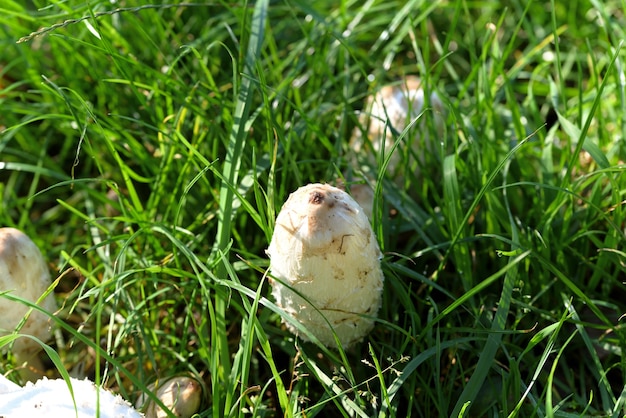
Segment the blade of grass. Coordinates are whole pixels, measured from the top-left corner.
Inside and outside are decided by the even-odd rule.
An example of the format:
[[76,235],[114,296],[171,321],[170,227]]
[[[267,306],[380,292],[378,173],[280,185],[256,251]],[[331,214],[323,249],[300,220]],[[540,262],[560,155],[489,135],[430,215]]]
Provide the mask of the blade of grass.
[[[577,334],[574,331],[567,339],[559,350],[557,354],[554,359],[546,384],[547,388],[546,390],[545,405],[546,416],[549,418],[553,418],[555,415],[555,409],[552,403],[552,396],[553,392],[552,388],[554,377],[555,372],[559,363],[559,360],[563,354],[566,348],[571,341]],[[571,312],[570,305],[571,307],[571,300],[566,300],[565,302],[567,306],[566,311]]]
[[[494,362],[495,356],[501,345],[502,338],[506,325],[506,321],[511,304],[513,291],[518,279],[518,265],[516,262],[514,267],[508,270],[505,276],[503,286],[496,313],[491,325],[491,333],[487,336],[487,341],[480,354],[474,371],[458,399],[452,412],[451,416],[461,416],[461,411],[467,403],[473,403],[490,371]],[[503,192],[509,217],[509,222],[511,230],[511,251],[515,253],[520,250],[519,235],[515,221],[506,198],[506,191]],[[506,174],[511,161],[507,159],[503,167],[505,183],[506,183]],[[511,257],[508,264],[510,265],[515,262],[515,258]]]
[[[249,117],[253,99],[254,86],[252,82],[256,62],[260,57],[268,4],[268,0],[261,0],[256,3],[252,19],[250,37],[244,64],[243,76],[237,98],[233,124],[224,163],[222,184],[220,188],[219,219],[215,255],[226,248],[230,239],[231,232],[230,227],[233,214],[231,209],[234,197],[233,189],[237,188],[238,179],[242,156],[249,127]],[[218,277],[225,277],[225,267],[218,268]]]
[[455,165],[455,155],[452,154],[445,157],[443,167],[443,177],[444,199],[447,205],[446,218],[449,225],[449,230],[456,232],[457,245],[453,245],[454,260],[465,291],[470,290],[473,285],[472,268],[472,264],[467,245],[457,242],[463,240],[466,234],[466,225],[459,222],[462,217],[461,198]]
[[589,360],[592,365],[589,369],[598,383],[598,389],[602,403],[603,410],[606,412],[613,411],[616,401],[613,391],[607,377],[607,372],[604,368],[598,356],[597,351],[574,306],[566,295],[562,295],[564,304],[568,310],[572,318],[576,325],[576,328],[583,341],[588,352],[585,357]]
[[[216,276],[222,279],[226,279],[227,267],[220,259],[220,253],[226,253],[231,241],[231,222],[234,215],[233,210],[234,191],[237,187],[239,172],[249,126],[249,117],[253,99],[254,86],[252,80],[257,61],[260,57],[263,40],[268,4],[268,0],[259,0],[255,5],[251,23],[250,35],[243,65],[243,74],[237,97],[234,116],[234,121],[228,143],[223,169],[223,176],[219,196],[218,229],[212,258],[218,262]],[[227,338],[227,325],[226,314],[227,296],[218,292],[216,296],[215,307],[216,323],[215,344],[212,363],[214,367],[224,370],[222,376],[226,388],[233,386],[228,380],[231,372],[230,357]],[[213,411],[215,416],[221,416],[232,407],[231,391],[227,390],[224,397],[222,393],[222,383],[215,382],[213,386]]]
[[459,240],[467,223],[485,194],[490,190],[491,185],[497,176],[510,159],[529,141],[540,128],[522,140],[508,152],[489,175],[484,183],[478,192],[467,210],[463,218],[459,223],[457,228],[451,240],[450,244],[438,268],[439,271],[443,270],[445,263],[448,259],[451,251],[452,251]]
[[545,346],[541,355],[530,382],[514,408],[509,415],[509,418],[517,416],[524,402],[529,395],[549,358],[552,353],[557,340],[557,337],[565,321],[568,317],[568,313],[566,309],[559,321],[546,327],[538,332],[532,337],[524,351],[522,352],[517,361],[521,363],[522,358],[527,354],[542,341],[546,338],[548,338],[548,342]]

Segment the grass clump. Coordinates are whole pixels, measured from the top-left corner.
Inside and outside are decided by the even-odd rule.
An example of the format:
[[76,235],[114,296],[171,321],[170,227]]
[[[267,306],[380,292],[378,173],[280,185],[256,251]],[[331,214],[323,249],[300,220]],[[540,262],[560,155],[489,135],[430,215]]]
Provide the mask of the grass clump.
[[[566,7],[555,2],[419,2],[267,2],[140,4],[126,1],[6,2],[0,8],[0,225],[22,228],[41,248],[58,280],[55,293],[64,304],[56,316],[63,324],[51,345],[70,372],[102,382],[133,401],[153,380],[189,373],[205,384],[200,416],[622,416],[626,410],[623,318],[626,271],[625,145],[624,18],[621,2],[574,1]],[[281,311],[268,296],[266,250],[276,214],[290,192],[308,182],[334,182],[348,168],[349,141],[368,93],[407,74],[420,74],[427,89],[438,92],[447,110],[446,127],[433,152],[424,155],[419,177],[409,174],[402,185],[382,176],[380,208],[373,220],[383,252],[386,279],[383,305],[374,332],[353,350],[338,352],[295,340],[280,324]],[[4,373],[19,367],[7,356],[0,364]],[[426,128],[434,132],[432,111],[423,113]]]

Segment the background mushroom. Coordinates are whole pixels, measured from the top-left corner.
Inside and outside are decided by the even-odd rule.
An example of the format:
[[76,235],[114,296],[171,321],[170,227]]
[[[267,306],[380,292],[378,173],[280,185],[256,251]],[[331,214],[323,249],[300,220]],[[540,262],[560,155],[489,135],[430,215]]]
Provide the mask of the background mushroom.
[[[271,280],[272,292],[278,304],[326,346],[336,346],[333,330],[344,348],[359,340],[371,330],[380,305],[384,279],[380,264],[382,255],[368,219],[356,201],[345,192],[328,184],[309,184],[292,193],[277,216],[275,228],[267,253],[270,258],[270,272],[278,280]],[[305,340],[310,339],[286,321],[287,328]]]
[[[407,168],[416,176],[419,176],[424,160],[422,155],[436,151],[435,145],[441,138],[433,138],[424,121],[429,115],[424,114],[410,129],[394,150],[394,145],[403,131],[424,111],[426,106],[432,109],[435,131],[439,137],[443,136],[443,131],[445,108],[438,95],[432,91],[427,104],[423,84],[417,76],[408,76],[400,81],[386,85],[368,98],[360,117],[361,128],[357,127],[354,131],[350,144],[353,154],[353,170],[366,176],[369,183],[373,183],[377,175],[380,152],[390,159],[385,171],[389,177],[398,184],[403,184]],[[356,184],[350,188],[352,195],[364,209],[369,217],[371,217],[373,202],[373,194],[369,184]]]
[[[179,418],[189,418],[197,412],[201,403],[202,388],[200,384],[196,379],[185,376],[178,376],[158,382],[158,387],[155,383],[148,386],[151,391],[156,391],[155,394],[174,415]],[[170,415],[145,394],[142,394],[137,400],[136,407],[144,411],[146,418],[166,418]]]
[[[19,230],[12,228],[0,228],[0,291],[7,292],[34,303],[46,292],[51,284],[49,271],[41,253],[31,239]],[[0,296],[0,335],[6,335],[12,333],[26,315],[30,308],[23,304],[9,300]],[[12,351],[16,359],[20,363],[28,362],[31,370],[41,371],[41,363],[36,356],[42,347],[30,338],[19,338],[13,342]],[[23,334],[32,335],[45,342],[51,338],[51,326],[49,317],[37,311],[32,311],[19,333]],[[40,306],[52,314],[58,307],[51,293],[41,301]],[[26,373],[24,377],[32,380],[33,376]]]

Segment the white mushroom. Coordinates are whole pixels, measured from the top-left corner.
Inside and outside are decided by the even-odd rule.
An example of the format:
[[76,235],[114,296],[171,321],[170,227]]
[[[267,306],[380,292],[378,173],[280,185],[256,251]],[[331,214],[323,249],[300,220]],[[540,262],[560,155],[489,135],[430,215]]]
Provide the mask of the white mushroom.
[[[382,255],[368,219],[359,205],[344,191],[326,184],[310,184],[300,188],[291,194],[277,217],[275,228],[267,253],[270,258],[270,272],[278,280],[271,280],[273,295],[280,306],[326,346],[336,346],[333,330],[344,348],[361,339],[373,328],[373,320],[380,307],[384,279],[380,264]],[[305,340],[309,338],[286,321],[287,328]]]
[[18,390],[20,390],[20,386],[0,374],[0,394],[11,392]]
[[[395,150],[394,145],[400,135],[424,110],[426,103],[421,80],[415,76],[407,76],[402,81],[384,86],[373,95],[369,96],[360,118],[360,122],[366,129],[366,137],[364,137],[360,128],[355,128],[350,145],[354,153],[353,165],[357,173],[363,168],[371,183],[376,177],[376,173],[371,171],[381,169],[377,165],[378,157],[383,151],[385,158],[390,157],[386,171],[390,178],[401,184],[404,179],[406,169],[408,166],[415,175],[419,175],[421,166],[424,162],[423,155],[435,151],[434,143],[441,138],[431,138],[425,122],[426,114],[412,127]],[[429,99],[429,108],[432,109],[436,132],[440,137],[443,131],[444,105],[436,93],[432,92]],[[370,189],[369,185],[356,185],[351,188],[351,192],[359,204],[366,210],[369,218],[373,202],[373,194],[358,190],[363,187]]]
[[16,385],[0,374],[0,417],[24,417],[35,418],[68,417],[91,418],[98,416],[102,418],[139,418],[143,416],[131,407],[124,399],[98,387],[88,380],[81,380],[70,378],[71,392],[66,381],[62,379],[56,379],[50,380],[45,378],[34,383],[29,382],[23,387]]
[[[157,387],[156,393],[157,398],[178,418],[189,418],[197,412],[201,404],[202,387],[196,379],[185,376],[178,376],[159,382],[157,386],[153,383],[147,387],[153,392]],[[167,418],[168,414],[151,399],[146,394],[142,394],[138,399],[136,403],[136,408],[144,410],[146,418]]]
[[[35,244],[22,232],[13,228],[0,228],[0,291],[7,292],[34,303],[45,293],[51,284],[49,271],[41,253]],[[11,301],[0,296],[0,335],[6,335],[12,333],[28,312],[30,308],[23,304]],[[39,312],[33,311],[19,332],[23,334],[34,336],[45,342],[51,338],[50,322],[49,317]],[[29,362],[32,366],[37,365],[36,355],[42,347],[30,338],[18,338],[13,345],[13,352],[18,362]],[[39,305],[48,312],[53,313],[57,308],[53,295],[49,294]]]

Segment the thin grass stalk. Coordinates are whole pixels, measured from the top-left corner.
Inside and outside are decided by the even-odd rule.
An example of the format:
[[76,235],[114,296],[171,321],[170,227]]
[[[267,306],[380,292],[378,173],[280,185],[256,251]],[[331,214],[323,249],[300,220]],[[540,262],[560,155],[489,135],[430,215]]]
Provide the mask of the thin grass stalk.
[[[231,240],[231,222],[234,215],[233,205],[246,138],[250,126],[248,122],[253,100],[254,85],[252,81],[257,61],[260,57],[268,4],[268,0],[259,0],[255,6],[252,18],[250,34],[243,69],[243,73],[235,107],[234,120],[226,152],[223,170],[223,176],[220,188],[217,234],[212,259],[217,261],[216,275],[219,279],[226,280],[227,276],[227,267],[220,258],[222,253],[227,255]],[[223,370],[220,377],[226,387],[230,387],[234,384],[229,379],[231,372],[230,357],[227,338],[227,322],[226,317],[227,295],[218,291],[216,295],[215,306],[214,352],[213,366]],[[214,405],[213,410],[217,417],[230,410],[234,401],[231,391],[227,391],[226,396],[222,396],[221,382],[213,382]],[[223,409],[219,406],[223,402]]]

